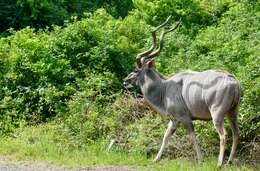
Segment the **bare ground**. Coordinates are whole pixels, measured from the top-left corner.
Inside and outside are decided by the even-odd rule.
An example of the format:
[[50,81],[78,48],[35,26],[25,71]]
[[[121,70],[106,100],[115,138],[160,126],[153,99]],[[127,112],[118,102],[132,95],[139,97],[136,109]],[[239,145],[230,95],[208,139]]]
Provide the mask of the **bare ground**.
[[132,171],[136,170],[136,168],[132,166],[99,166],[89,167],[75,168],[71,168],[60,166],[56,166],[52,164],[48,163],[41,162],[23,161],[19,161],[11,159],[10,157],[0,156],[0,171]]

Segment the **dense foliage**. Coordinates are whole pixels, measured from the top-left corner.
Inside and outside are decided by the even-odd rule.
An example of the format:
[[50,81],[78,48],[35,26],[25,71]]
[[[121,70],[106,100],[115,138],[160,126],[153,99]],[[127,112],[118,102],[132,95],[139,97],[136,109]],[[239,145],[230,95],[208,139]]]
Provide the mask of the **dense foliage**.
[[107,0],[54,0],[1,0],[0,5],[0,32],[4,32],[11,27],[16,29],[20,29],[29,26],[36,28],[43,28],[47,26],[56,25],[63,25],[65,21],[73,20],[75,18],[81,18],[84,16],[84,12],[92,12],[101,7],[105,8],[112,16],[119,17],[125,17],[132,8],[132,1],[128,0],[115,0],[111,1]]
[[[10,135],[18,127],[26,125],[32,125],[53,120],[58,123],[59,135],[66,137],[67,144],[78,147],[97,140],[116,138],[119,142],[120,146],[129,150],[141,151],[149,155],[154,153],[157,148],[162,136],[164,121],[149,108],[146,104],[123,93],[122,80],[133,68],[135,55],[139,52],[149,47],[151,43],[150,30],[164,20],[168,15],[172,15],[174,20],[182,19],[182,26],[171,36],[166,37],[164,49],[156,60],[157,69],[166,75],[187,69],[202,70],[213,68],[224,69],[234,74],[241,82],[243,90],[243,96],[241,100],[239,119],[242,138],[241,141],[250,141],[259,139],[260,115],[260,60],[259,31],[260,25],[259,2],[251,0],[235,1],[227,0],[221,1],[173,0],[136,0],[130,1],[126,0],[116,1],[85,1],[77,0],[73,1],[57,0],[53,1],[19,0],[20,1],[1,1],[0,10],[1,31],[6,33],[6,28],[13,27],[20,30],[9,29],[9,36],[0,38],[0,131],[1,135]],[[205,146],[214,144],[218,146],[218,140],[212,124],[199,123],[195,126]],[[189,148],[189,144],[183,147],[184,141],[179,136],[181,149]],[[181,129],[176,136],[186,134]],[[125,12],[124,6],[128,7]],[[51,26],[51,31],[47,26]]]

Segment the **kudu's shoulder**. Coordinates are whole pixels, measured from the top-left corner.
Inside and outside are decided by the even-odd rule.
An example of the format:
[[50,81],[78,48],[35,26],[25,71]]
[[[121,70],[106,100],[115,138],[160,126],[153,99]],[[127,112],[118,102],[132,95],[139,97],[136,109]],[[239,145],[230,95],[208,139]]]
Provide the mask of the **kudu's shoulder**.
[[171,80],[177,82],[182,81],[183,79],[188,77],[188,78],[193,76],[199,74],[200,72],[190,70],[187,70],[183,71],[176,73],[173,74],[168,77],[168,80]]
[[182,86],[183,82],[183,80],[187,79],[187,78],[191,77],[196,74],[198,73],[198,72],[190,70],[185,70],[187,71],[182,71],[171,75],[167,77],[166,78],[166,82],[173,84],[173,83],[178,84]]

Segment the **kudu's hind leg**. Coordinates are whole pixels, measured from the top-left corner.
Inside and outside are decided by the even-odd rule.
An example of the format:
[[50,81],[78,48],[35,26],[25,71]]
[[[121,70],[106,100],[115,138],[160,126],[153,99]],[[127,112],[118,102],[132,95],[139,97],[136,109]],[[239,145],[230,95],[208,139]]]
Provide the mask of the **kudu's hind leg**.
[[169,121],[168,126],[165,132],[161,146],[159,151],[155,159],[153,160],[156,161],[160,160],[161,157],[164,149],[167,143],[169,138],[175,131],[177,127],[177,125],[178,123],[174,121],[170,120],[172,121]]
[[239,136],[239,129],[237,121],[237,111],[238,113],[237,109],[236,109],[229,112],[228,117],[231,126],[233,139],[231,152],[228,160],[228,163],[231,163],[235,155],[238,142]]
[[216,114],[215,117],[216,115],[215,119],[213,116],[213,123],[219,135],[220,141],[220,150],[218,160],[218,162],[217,167],[222,166],[224,160],[224,156],[225,146],[227,140],[226,139],[226,132],[224,126],[224,118],[220,115]]

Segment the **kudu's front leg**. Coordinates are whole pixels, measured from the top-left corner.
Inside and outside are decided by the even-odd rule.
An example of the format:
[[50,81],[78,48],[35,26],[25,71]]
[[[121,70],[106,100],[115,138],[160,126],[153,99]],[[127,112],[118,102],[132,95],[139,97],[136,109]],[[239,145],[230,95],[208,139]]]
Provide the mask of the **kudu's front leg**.
[[168,124],[168,126],[165,132],[161,146],[159,151],[155,159],[153,160],[155,161],[159,161],[162,155],[164,149],[167,143],[169,138],[175,131],[177,127],[178,124],[179,123],[172,120],[170,120]]

